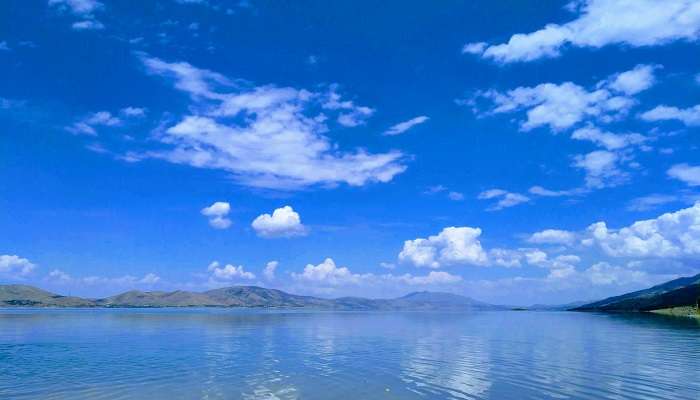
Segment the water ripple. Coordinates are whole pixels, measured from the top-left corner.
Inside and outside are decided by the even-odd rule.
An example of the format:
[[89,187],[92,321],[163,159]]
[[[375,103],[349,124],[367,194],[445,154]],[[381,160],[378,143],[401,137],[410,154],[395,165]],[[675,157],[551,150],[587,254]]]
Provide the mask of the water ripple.
[[563,313],[498,312],[463,314],[394,313],[325,313],[212,310],[0,310],[0,399],[26,400],[102,399],[325,399],[332,398],[399,399],[598,399],[700,400],[700,325],[694,321],[652,316],[635,316]]

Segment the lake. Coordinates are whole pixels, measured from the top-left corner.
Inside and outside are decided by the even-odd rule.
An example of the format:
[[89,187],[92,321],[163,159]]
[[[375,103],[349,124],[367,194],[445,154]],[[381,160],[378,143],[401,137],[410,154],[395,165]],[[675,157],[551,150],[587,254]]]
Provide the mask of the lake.
[[271,311],[216,309],[157,309],[13,310],[0,308],[0,399],[401,399],[700,399],[700,324],[696,320],[649,315],[612,315],[565,312],[482,312],[468,313]]

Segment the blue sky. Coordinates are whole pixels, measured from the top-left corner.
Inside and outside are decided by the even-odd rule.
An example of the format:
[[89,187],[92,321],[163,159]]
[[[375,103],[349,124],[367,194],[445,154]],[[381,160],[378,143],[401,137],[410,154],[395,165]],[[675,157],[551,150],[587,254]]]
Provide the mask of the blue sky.
[[385,298],[419,290],[447,291],[507,304],[554,303],[600,298],[700,271],[700,162],[697,131],[700,124],[700,60],[696,55],[700,36],[700,2],[687,0],[660,1],[488,2],[371,2],[164,0],[142,3],[83,0],[4,1],[0,9],[0,272],[1,281],[33,284],[62,293],[101,296],[136,288],[144,290],[205,289],[236,284],[252,284],[323,296],[359,295]]

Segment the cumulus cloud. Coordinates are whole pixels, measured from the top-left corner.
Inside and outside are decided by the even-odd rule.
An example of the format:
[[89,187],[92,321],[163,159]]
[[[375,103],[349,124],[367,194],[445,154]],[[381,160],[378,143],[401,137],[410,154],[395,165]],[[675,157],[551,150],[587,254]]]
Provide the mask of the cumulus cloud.
[[21,278],[30,275],[36,267],[36,265],[30,262],[28,259],[20,257],[16,255],[0,255],[0,275],[7,276],[11,278]]
[[343,100],[333,88],[329,93],[269,85],[250,87],[235,84],[223,75],[185,63],[170,63],[141,54],[144,65],[149,73],[171,78],[176,88],[189,94],[193,101],[192,112],[175,125],[164,128],[156,138],[167,148],[143,152],[142,158],[157,158],[180,164],[226,171],[241,185],[280,190],[291,190],[312,186],[330,187],[340,184],[360,186],[373,182],[387,182],[405,170],[403,153],[396,151],[374,154],[361,149],[343,152],[324,135],[330,128],[327,115],[318,113],[318,109],[338,115],[339,125],[357,125],[359,116],[370,116],[371,112],[349,100]]
[[585,172],[585,180],[587,188],[601,188],[615,186],[625,182],[628,178],[628,174],[619,168],[621,160],[617,153],[604,150],[598,150],[582,155],[578,155],[574,157],[573,167],[581,169]]
[[542,231],[534,233],[526,240],[531,243],[542,244],[558,244],[567,245],[571,244],[575,241],[576,237],[574,233],[569,231],[556,229],[547,229]]
[[439,268],[449,265],[461,264],[476,265],[486,265],[488,261],[487,255],[478,239],[481,234],[481,229],[468,227],[446,227],[439,234],[425,238],[420,238],[405,241],[402,250],[399,255],[399,261],[412,264],[418,267]]
[[326,258],[323,262],[317,265],[308,264],[301,273],[292,273],[293,279],[304,284],[316,287],[334,288],[346,286],[383,287],[392,286],[399,284],[414,286],[432,286],[451,285],[462,281],[462,277],[448,273],[444,271],[432,271],[426,275],[419,276],[411,274],[393,275],[395,274],[379,274],[368,273],[362,274],[354,273],[346,267],[338,267],[332,258]]
[[332,286],[348,284],[357,284],[365,277],[370,277],[372,274],[362,275],[353,273],[346,267],[337,267],[333,259],[327,257],[323,262],[317,265],[307,264],[301,274],[292,273],[292,277],[297,280],[319,283]]
[[672,166],[667,172],[670,177],[684,182],[690,186],[700,186],[700,166],[693,166],[683,163],[681,164],[677,164]]
[[637,133],[616,134],[614,133],[601,131],[599,128],[592,126],[588,126],[575,130],[570,137],[577,140],[582,140],[589,141],[608,150],[619,150],[629,146],[642,144],[649,139],[644,136]]
[[669,0],[660,2],[655,0],[625,0],[617,1],[595,0],[576,1],[577,7],[572,8],[578,12],[577,18],[564,24],[549,24],[537,31],[525,34],[519,33],[512,36],[506,44],[486,45],[480,42],[466,45],[463,51],[502,63],[523,62],[532,61],[537,59],[558,57],[565,47],[575,47],[598,48],[613,44],[617,44],[635,47],[663,45],[678,40],[695,41],[700,31],[700,4],[693,0]]
[[277,267],[278,267],[279,263],[278,261],[271,261],[266,264],[266,265],[263,271],[263,274],[267,280],[274,280]]
[[258,236],[266,238],[293,237],[306,235],[308,232],[307,228],[302,224],[299,214],[293,210],[292,206],[286,206],[275,209],[272,214],[263,214],[257,217],[251,224]]
[[593,265],[584,271],[582,275],[588,279],[593,285],[601,286],[602,285],[626,285],[636,283],[645,283],[648,279],[648,275],[645,271],[633,270],[618,266],[613,266],[606,262],[600,262]]
[[384,132],[384,135],[390,136],[402,134],[408,130],[429,120],[429,117],[425,116],[419,116],[409,120],[399,123],[389,128],[388,130]]
[[[572,82],[565,82],[560,84],[550,83],[543,83],[533,87],[520,87],[504,92],[493,90],[479,91],[471,102],[473,103],[482,98],[494,104],[489,114],[499,114],[525,111],[525,119],[520,122],[520,130],[527,131],[547,125],[552,131],[557,132],[570,128],[583,121],[592,121],[609,122],[626,114],[637,102],[630,96],[648,88],[654,83],[652,66],[639,65],[632,70],[614,75],[600,82],[593,88],[587,89]],[[641,70],[652,75],[644,80],[638,77]]]
[[700,203],[696,203],[694,206],[674,212],[665,214],[653,219],[638,221],[629,226],[617,230],[608,228],[606,222],[597,222],[588,227],[583,244],[590,246],[597,246],[610,256],[619,257],[653,258],[664,257],[672,258],[697,257],[700,253]]
[[495,211],[515,206],[520,204],[530,202],[530,198],[521,194],[513,193],[500,189],[490,189],[479,194],[477,198],[482,200],[499,199],[496,203],[487,209],[487,211]]
[[233,222],[227,218],[231,208],[229,202],[217,201],[211,205],[202,209],[201,214],[207,217],[209,222],[210,226],[216,229],[226,229],[230,227]]
[[646,121],[655,121],[676,120],[681,122],[687,126],[700,126],[700,105],[696,105],[692,107],[683,109],[671,106],[661,105],[641,114],[640,117]]
[[255,275],[253,273],[246,271],[243,266],[235,266],[231,264],[227,264],[223,267],[218,261],[214,261],[208,266],[207,270],[211,273],[211,278],[215,281],[230,281],[238,279],[243,279],[250,280],[255,279]]
[[660,66],[648,65],[637,65],[634,69],[614,75],[609,80],[609,87],[614,90],[629,95],[633,95],[648,89],[653,86],[656,80],[654,74],[654,70]]

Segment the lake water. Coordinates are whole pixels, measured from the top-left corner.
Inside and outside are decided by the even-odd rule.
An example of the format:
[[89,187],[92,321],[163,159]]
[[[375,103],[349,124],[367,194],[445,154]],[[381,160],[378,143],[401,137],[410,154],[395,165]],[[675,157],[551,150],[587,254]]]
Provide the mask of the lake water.
[[0,399],[441,399],[700,399],[700,325],[698,321],[649,315],[610,315],[562,312],[390,313],[275,312],[239,310],[4,310],[0,309]]

